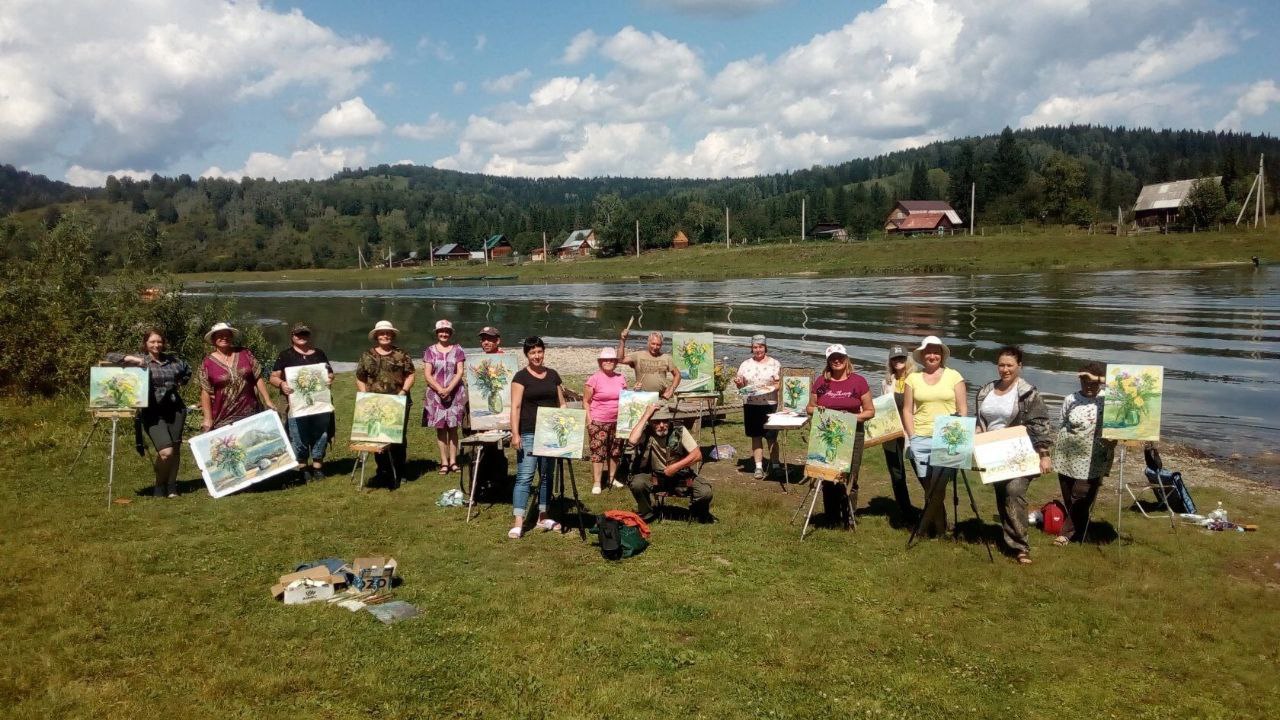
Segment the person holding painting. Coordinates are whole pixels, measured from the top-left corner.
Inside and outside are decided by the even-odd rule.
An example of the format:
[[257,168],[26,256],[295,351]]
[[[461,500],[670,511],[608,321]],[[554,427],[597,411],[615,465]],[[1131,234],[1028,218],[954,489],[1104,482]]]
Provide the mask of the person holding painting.
[[357,391],[406,396],[406,411],[403,421],[403,442],[389,445],[384,451],[375,454],[377,469],[376,480],[393,488],[396,479],[404,479],[407,460],[408,420],[407,408],[412,404],[410,392],[415,380],[415,368],[411,357],[394,343],[399,333],[390,321],[383,320],[377,322],[367,336],[374,345],[363,353],[358,360],[355,374]]
[[497,328],[490,326],[484,326],[478,334],[481,348],[484,354],[505,354],[501,347],[501,335]]
[[1064,399],[1056,429],[1056,441],[1053,447],[1052,464],[1058,475],[1063,502],[1066,509],[1064,522],[1059,535],[1054,542],[1055,546],[1064,546],[1071,542],[1083,542],[1090,511],[1105,475],[1109,474],[1113,460],[1116,441],[1102,439],[1103,399],[1100,392],[1105,382],[1105,367],[1099,362],[1088,362],[1077,371],[1081,389]]
[[765,477],[765,470],[763,466],[763,450],[766,439],[771,445],[770,467],[776,467],[778,462],[777,431],[764,430],[769,415],[777,411],[781,377],[781,366],[778,360],[768,356],[765,335],[758,334],[751,337],[751,356],[742,362],[733,382],[743,395],[743,422],[745,434],[751,440],[754,465],[754,478],[759,481]]
[[227,323],[216,323],[206,334],[204,339],[214,347],[204,359],[199,369],[200,401],[203,417],[201,429],[205,432],[222,427],[251,416],[274,406],[257,360],[249,350],[241,346],[242,334]]
[[524,339],[523,348],[528,364],[512,377],[510,420],[512,436],[511,445],[517,452],[517,473],[513,496],[513,522],[506,536],[511,539],[518,539],[522,536],[534,471],[538,470],[540,479],[537,527],[547,531],[561,530],[561,525],[548,516],[554,473],[555,462],[553,458],[532,455],[538,407],[562,408],[566,405],[561,378],[555,370],[545,366],[545,343],[539,336]]
[[[1009,427],[1024,426],[1040,458],[1040,473],[1048,473],[1052,467],[1050,453],[1053,443],[1047,411],[1037,388],[1021,377],[1023,353],[1019,347],[1010,345],[1001,348],[997,353],[996,367],[998,378],[979,389],[976,399],[976,430],[980,433]],[[995,483],[994,487],[1004,542],[1019,564],[1031,564],[1027,531],[1028,519],[1026,493],[1029,483],[1038,476],[1028,476]]]
[[[304,482],[323,478],[323,461],[328,444],[335,435],[336,431],[333,411],[296,417],[290,405],[287,423],[287,431],[296,457],[299,463],[299,471]],[[311,329],[303,323],[298,323],[291,330],[291,345],[278,355],[268,380],[287,397],[295,392],[287,380],[286,368],[323,364],[327,372],[327,384],[332,384],[334,373],[326,354],[311,344]]]
[[611,481],[614,487],[622,487],[622,483],[617,480],[618,463],[621,456],[621,440],[615,437],[621,392],[627,389],[625,376],[617,372],[618,357],[614,348],[603,348],[597,358],[599,370],[588,378],[584,387],[583,402],[588,418],[587,436],[593,473],[592,494],[601,494],[603,483]]
[[857,420],[851,469],[848,479],[848,488],[840,482],[822,482],[824,517],[847,528],[856,525],[855,515],[857,504],[859,471],[862,457],[864,438],[863,422],[874,417],[875,411],[869,385],[866,379],[854,371],[845,346],[841,344],[832,344],[825,349],[826,365],[822,373],[813,378],[807,411],[811,416],[818,407],[855,414]]
[[[188,410],[180,395],[181,388],[192,380],[192,372],[188,364],[180,358],[167,352],[166,338],[157,329],[147,329],[142,332],[142,351],[134,353],[109,353],[106,360],[115,365],[144,368],[148,371],[151,396],[147,406],[139,411],[135,421],[135,432],[144,434],[149,437],[156,451],[154,463],[155,483],[153,493],[155,497],[177,497],[177,477],[180,461],[180,449]],[[141,455],[144,449],[138,436],[138,450]]]
[[634,389],[642,391],[659,392],[662,399],[669,400],[673,397],[680,383],[680,374],[670,354],[662,351],[664,340],[662,333],[655,331],[650,333],[645,351],[625,352],[625,344],[630,332],[625,328],[621,333],[617,353],[620,359],[618,364],[630,366],[635,370],[636,382]]
[[945,533],[947,524],[945,502],[946,487],[956,476],[956,468],[931,467],[929,463],[935,421],[938,417],[967,415],[967,391],[964,379],[959,372],[946,366],[950,356],[949,348],[935,335],[923,339],[911,356],[921,369],[908,375],[904,383],[903,414],[902,418],[915,473],[925,492],[925,508],[921,521],[922,531],[929,536],[935,537]]
[[424,380],[428,388],[424,395],[422,419],[422,427],[435,427],[440,458],[440,475],[458,471],[459,429],[467,415],[467,394],[463,381],[465,377],[465,351],[452,342],[453,328],[450,320],[442,319],[435,324],[436,343],[424,350],[422,359]]
[[[918,512],[912,503],[906,480],[905,455],[906,438],[899,438],[882,444],[894,498],[901,516],[907,523],[916,523]],[[889,349],[885,376],[883,380],[881,394],[893,393],[899,416],[903,416],[905,385],[906,378],[915,370],[915,364],[911,359],[906,348],[900,345],[894,345]]]

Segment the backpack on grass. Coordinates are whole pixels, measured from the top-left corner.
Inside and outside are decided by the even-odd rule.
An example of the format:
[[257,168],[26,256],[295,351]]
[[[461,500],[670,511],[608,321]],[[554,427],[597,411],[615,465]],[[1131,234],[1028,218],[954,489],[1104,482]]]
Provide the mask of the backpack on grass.
[[643,536],[640,529],[604,515],[597,515],[595,527],[590,531],[598,536],[600,552],[603,558],[607,560],[615,561],[634,556],[644,551],[650,543]]

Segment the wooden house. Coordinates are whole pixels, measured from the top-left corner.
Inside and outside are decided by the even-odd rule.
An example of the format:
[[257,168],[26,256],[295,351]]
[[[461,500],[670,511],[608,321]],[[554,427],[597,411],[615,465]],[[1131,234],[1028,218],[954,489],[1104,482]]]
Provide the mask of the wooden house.
[[676,230],[672,239],[672,249],[681,249],[689,247],[690,241],[684,232],[680,230]]
[[895,205],[885,222],[884,229],[886,233],[911,235],[918,234],[942,234],[949,230],[964,226],[957,212],[945,201],[932,201],[900,200]]
[[598,242],[593,229],[574,230],[569,236],[556,250],[557,256],[561,258],[570,258],[580,256],[590,256],[598,247]]
[[448,243],[436,248],[433,255],[435,261],[466,260],[470,258],[470,253],[460,245],[455,243]]
[[[1179,218],[1182,206],[1192,187],[1200,179],[1187,179],[1143,186],[1135,203],[1134,210],[1134,223],[1139,227],[1157,227],[1166,228],[1172,224],[1176,224]],[[1205,178],[1221,184],[1221,176]]]
[[483,244],[483,253],[482,258],[487,255],[488,260],[511,255],[514,250],[512,245],[505,235],[501,234],[497,234],[489,237]]
[[838,223],[828,222],[819,222],[808,230],[808,236],[817,239],[823,239],[843,241],[848,240],[848,234],[844,227]]
[[530,254],[531,260],[534,262],[541,262],[545,261],[546,254],[543,248],[537,246]]

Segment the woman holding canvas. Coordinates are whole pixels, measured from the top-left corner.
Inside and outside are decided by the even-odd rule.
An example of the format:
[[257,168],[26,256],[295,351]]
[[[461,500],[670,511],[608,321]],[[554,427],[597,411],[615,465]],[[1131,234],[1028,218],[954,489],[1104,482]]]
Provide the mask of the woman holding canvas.
[[424,350],[423,357],[424,380],[429,388],[424,394],[422,426],[436,428],[440,458],[440,475],[458,470],[457,457],[459,446],[459,431],[467,412],[467,394],[463,381],[465,377],[465,354],[462,348],[452,343],[453,329],[450,320],[442,319],[435,323],[436,343]]
[[156,451],[154,464],[155,482],[153,493],[155,497],[177,497],[177,476],[180,460],[180,448],[187,415],[187,408],[180,395],[181,388],[192,380],[192,371],[184,360],[167,352],[167,341],[157,329],[147,329],[142,334],[142,351],[134,354],[112,353],[107,355],[108,362],[127,367],[147,368],[151,395],[147,407],[141,409],[136,419],[137,427],[149,437]]
[[[918,520],[916,508],[912,504],[906,480],[905,459],[906,438],[899,438],[882,444],[893,493],[900,515],[905,521],[913,524]],[[886,374],[883,380],[881,394],[893,393],[899,416],[903,416],[905,387],[906,379],[916,368],[905,347],[895,344],[889,351],[886,368]]]
[[1104,476],[1110,473],[1116,441],[1102,439],[1103,399],[1100,392],[1105,382],[1105,367],[1099,362],[1089,362],[1078,370],[1080,390],[1064,399],[1057,425],[1052,464],[1057,471],[1064,505],[1066,510],[1063,526],[1054,544],[1060,547],[1072,542],[1083,542],[1090,511]]
[[765,335],[758,334],[751,337],[751,357],[743,361],[733,381],[743,396],[744,432],[751,440],[754,465],[754,478],[759,481],[765,477],[763,462],[763,448],[766,440],[772,444],[771,467],[777,464],[779,451],[775,442],[777,431],[764,430],[769,415],[777,411],[781,377],[781,366],[778,360],[768,356]]
[[937,418],[953,415],[967,416],[967,393],[965,381],[959,372],[945,366],[950,356],[949,348],[936,336],[926,336],[910,356],[921,368],[909,375],[904,382],[902,419],[914,470],[926,494],[924,515],[921,520],[923,532],[930,536],[938,536],[946,532],[945,492],[957,471],[953,468],[930,467],[929,458],[933,443],[934,423]]
[[[291,401],[286,426],[295,456],[299,463],[299,472],[304,482],[323,478],[323,461],[328,444],[336,433],[333,411],[296,415]],[[326,385],[331,385],[334,373],[326,354],[311,343],[311,329],[306,324],[298,323],[291,330],[291,345],[278,355],[269,378],[270,383],[288,398],[298,391],[290,385],[287,375],[288,368],[323,364],[325,371]],[[301,389],[306,393],[307,387],[304,381]]]
[[522,348],[529,364],[514,375],[512,380],[510,420],[512,436],[511,445],[517,452],[517,473],[513,496],[513,521],[507,535],[511,540],[522,537],[527,505],[531,493],[532,477],[536,466],[540,475],[538,527],[546,531],[561,530],[561,525],[548,516],[554,472],[554,459],[534,456],[532,452],[538,407],[565,407],[562,383],[557,371],[545,366],[545,344],[540,337],[533,336],[524,340]]
[[616,371],[619,358],[614,348],[604,348],[599,353],[597,360],[599,370],[588,378],[584,386],[583,401],[588,419],[587,437],[593,474],[592,494],[600,494],[605,481],[611,481],[614,487],[623,487],[622,483],[616,479],[621,450],[622,440],[615,437],[621,392],[627,389],[626,377]]
[[[1036,387],[1022,378],[1023,351],[1015,346],[1005,346],[998,351],[996,367],[998,378],[982,387],[978,392],[976,400],[976,428],[979,433],[1020,426],[1024,426],[1039,456],[1041,474],[1051,470],[1050,452],[1053,442],[1045,405]],[[1029,483],[1037,476],[1028,476],[995,483],[994,487],[1005,546],[1015,554],[1018,564],[1030,564],[1031,560],[1027,532],[1028,519],[1026,493]]]
[[[356,386],[359,391],[406,396],[406,406],[411,405],[410,391],[414,383],[415,370],[412,358],[394,343],[399,333],[390,321],[383,320],[377,322],[368,335],[369,339],[375,345],[360,356],[356,370]],[[388,446],[383,452],[375,453],[378,481],[393,485],[395,477],[403,479],[407,460],[408,414],[407,410],[403,422],[403,441]]]
[[203,415],[202,428],[204,432],[219,428],[259,413],[265,408],[273,408],[274,404],[269,394],[259,363],[250,351],[241,346],[242,334],[227,323],[216,323],[204,337],[214,347],[201,364],[198,374],[200,389],[200,403]]
[[863,422],[875,416],[875,409],[867,379],[853,371],[845,346],[834,343],[826,348],[826,365],[823,372],[814,378],[811,384],[810,399],[807,411],[811,416],[818,407],[855,414],[857,420],[852,461],[847,493],[843,483],[822,481],[824,515],[828,520],[850,527],[856,523],[854,515],[857,506],[858,480],[864,440]]

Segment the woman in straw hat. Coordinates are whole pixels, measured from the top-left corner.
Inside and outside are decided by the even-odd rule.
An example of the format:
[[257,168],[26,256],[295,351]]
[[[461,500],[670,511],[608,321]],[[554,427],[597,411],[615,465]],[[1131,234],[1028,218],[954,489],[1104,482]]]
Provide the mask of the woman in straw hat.
[[[414,383],[415,369],[411,357],[394,344],[399,332],[389,320],[378,321],[367,337],[375,344],[360,356],[356,370],[356,383],[358,391],[406,396],[406,407],[411,403],[410,390]],[[379,482],[390,483],[393,477],[403,479],[407,456],[408,416],[407,410],[403,421],[404,433],[402,442],[390,445],[384,452],[375,454]]]
[[206,341],[212,345],[212,350],[203,360],[197,373],[200,387],[200,403],[203,415],[202,428],[204,433],[248,417],[273,406],[259,363],[250,351],[241,346],[242,333],[227,323],[216,323],[205,335]]
[[927,336],[912,353],[912,357],[921,369],[909,375],[905,382],[903,424],[907,436],[914,469],[926,495],[923,531],[930,536],[940,535],[946,531],[945,490],[956,474],[956,468],[929,467],[935,418],[952,415],[965,416],[968,410],[966,384],[960,373],[946,366],[950,355],[949,348],[936,336]]

